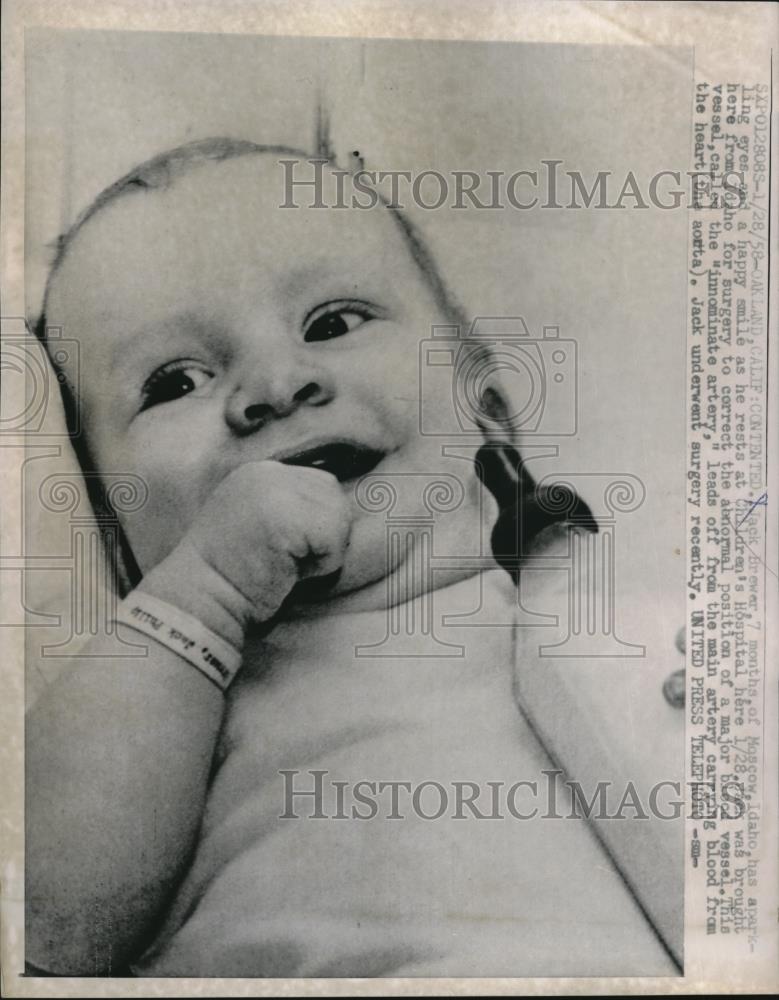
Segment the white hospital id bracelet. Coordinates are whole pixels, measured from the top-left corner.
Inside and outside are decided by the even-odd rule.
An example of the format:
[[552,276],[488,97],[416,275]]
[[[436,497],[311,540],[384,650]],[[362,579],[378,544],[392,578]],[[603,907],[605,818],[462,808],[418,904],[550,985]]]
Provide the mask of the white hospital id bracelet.
[[199,620],[176,607],[145,593],[133,592],[120,603],[113,620],[143,634],[150,636],[189,662],[224,692],[228,687],[240,668],[242,661],[241,653],[234,647],[205,627]]

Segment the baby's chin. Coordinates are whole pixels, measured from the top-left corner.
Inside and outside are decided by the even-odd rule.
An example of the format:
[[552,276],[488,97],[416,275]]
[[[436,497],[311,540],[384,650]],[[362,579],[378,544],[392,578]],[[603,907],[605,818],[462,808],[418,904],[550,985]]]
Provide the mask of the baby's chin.
[[298,584],[283,607],[279,619],[287,621],[302,618],[310,618],[340,614],[387,610],[389,600],[395,605],[418,597],[432,584],[434,588],[444,587],[473,574],[475,570],[468,565],[430,574],[412,554],[401,552],[394,562],[390,563],[385,533],[383,529],[378,538],[353,537],[342,570],[328,577],[312,578]]

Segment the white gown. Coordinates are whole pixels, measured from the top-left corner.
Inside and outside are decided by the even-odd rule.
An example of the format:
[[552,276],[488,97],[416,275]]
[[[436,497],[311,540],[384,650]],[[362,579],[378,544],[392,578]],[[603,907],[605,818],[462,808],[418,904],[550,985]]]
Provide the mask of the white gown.
[[[552,782],[579,779],[589,800],[600,780],[613,781],[612,812],[628,779],[646,799],[651,784],[683,776],[683,713],[664,702],[662,678],[675,667],[667,628],[658,621],[649,655],[640,659],[576,660],[538,656],[538,645],[565,633],[564,614],[557,629],[519,628],[517,594],[506,573],[497,568],[433,592],[433,633],[464,654],[443,657],[366,655],[365,647],[387,636],[387,612],[360,612],[282,624],[251,650],[231,691],[198,846],[156,938],[132,970],[136,975],[253,977],[486,976],[678,976],[681,951],[683,863],[680,820],[603,819],[567,818],[570,800],[560,793],[554,819],[546,790]],[[562,573],[529,573],[527,608],[560,612]],[[354,798],[360,782],[398,782],[395,814],[388,788]],[[313,796],[291,799],[292,819],[286,792],[312,789],[321,779],[320,818],[312,818]],[[467,781],[475,784],[478,817],[456,797]],[[530,782],[514,792],[513,811],[535,817],[518,819],[508,807],[507,791],[519,781]],[[354,818],[351,810],[367,815],[366,795],[378,805],[373,819]],[[635,621],[647,623],[647,607],[640,606]],[[403,612],[420,613],[422,597]]]

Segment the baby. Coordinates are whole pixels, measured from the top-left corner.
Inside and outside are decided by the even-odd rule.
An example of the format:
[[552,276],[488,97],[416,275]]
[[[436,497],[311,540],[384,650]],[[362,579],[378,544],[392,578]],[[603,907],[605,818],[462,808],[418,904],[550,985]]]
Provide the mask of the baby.
[[[44,693],[27,718],[27,956],[33,970],[65,975],[286,976],[671,974],[675,969],[661,940],[596,837],[585,823],[518,819],[533,811],[519,790],[502,818],[475,791],[547,781],[553,765],[515,702],[514,668],[522,647],[513,627],[468,628],[466,616],[482,603],[498,626],[510,625],[517,608],[515,585],[497,562],[450,559],[448,569],[419,573],[413,550],[429,516],[419,484],[433,472],[456,477],[463,495],[434,525],[437,553],[473,552],[511,506],[506,484],[511,458],[500,386],[485,391],[484,436],[505,446],[478,463],[442,453],[440,439],[419,433],[418,347],[434,325],[466,325],[416,232],[393,209],[280,209],[281,158],[295,151],[211,139],[158,157],[105,191],[63,241],[49,283],[40,331],[53,324],[81,342],[81,371],[63,373],[80,388],[65,398],[87,433],[74,441],[84,469],[134,474],[147,483],[148,503],[122,518],[123,603],[117,633],[96,637]],[[392,593],[401,594],[405,619],[425,614],[431,594],[439,633],[451,655],[382,656]],[[413,544],[388,549],[386,521],[360,499],[357,483],[370,473],[391,480]],[[458,803],[438,810],[437,789],[457,789]],[[451,412],[451,387],[424,406]],[[148,645],[147,656],[129,656],[127,643]]]

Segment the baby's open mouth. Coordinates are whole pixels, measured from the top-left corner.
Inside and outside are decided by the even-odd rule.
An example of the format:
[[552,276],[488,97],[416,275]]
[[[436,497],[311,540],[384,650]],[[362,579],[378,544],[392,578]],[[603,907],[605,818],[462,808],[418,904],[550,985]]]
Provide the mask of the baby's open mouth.
[[287,464],[321,469],[333,475],[342,483],[358,478],[372,471],[384,456],[383,452],[358,444],[346,442],[330,442],[287,454],[277,460]]

